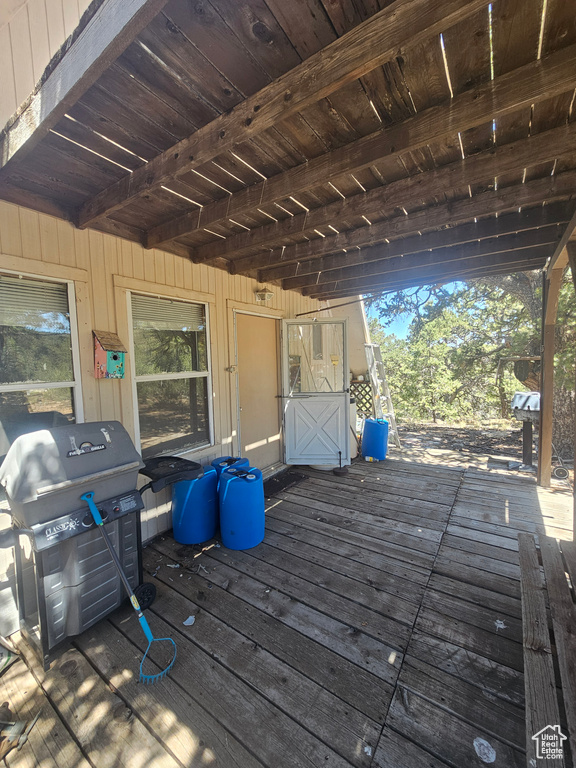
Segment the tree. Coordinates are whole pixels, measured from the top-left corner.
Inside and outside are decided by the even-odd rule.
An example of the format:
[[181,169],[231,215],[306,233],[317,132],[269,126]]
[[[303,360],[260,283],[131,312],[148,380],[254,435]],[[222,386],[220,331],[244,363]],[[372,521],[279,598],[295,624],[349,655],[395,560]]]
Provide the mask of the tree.
[[[510,416],[510,402],[514,391],[523,389],[521,381],[526,381],[530,389],[538,381],[539,367],[538,362],[516,365],[516,372],[524,371],[519,380],[514,377],[512,365],[503,361],[513,356],[539,356],[541,346],[541,316],[542,272],[532,271],[491,277],[447,286],[432,285],[366,299],[372,316],[371,329],[374,340],[381,345],[398,418],[456,418]],[[575,383],[576,305],[570,271],[565,274],[560,295],[556,331],[554,444],[560,453],[573,450],[573,427],[576,408]],[[401,340],[385,331],[398,318],[406,318],[409,323],[408,337]]]
[[392,294],[369,301],[370,309],[379,316],[371,326],[377,342],[383,343],[388,354],[399,342],[386,335],[386,329],[393,320],[403,316],[410,319],[408,335],[402,353],[404,357],[404,380],[397,383],[404,393],[394,398],[402,402],[401,412],[415,418],[449,419],[477,416],[484,418],[500,415],[508,416],[512,392],[522,386],[512,378],[510,369],[501,379],[499,389],[496,385],[496,373],[500,358],[528,354],[539,338],[541,278],[538,273],[519,273],[514,275],[446,286],[428,286]]

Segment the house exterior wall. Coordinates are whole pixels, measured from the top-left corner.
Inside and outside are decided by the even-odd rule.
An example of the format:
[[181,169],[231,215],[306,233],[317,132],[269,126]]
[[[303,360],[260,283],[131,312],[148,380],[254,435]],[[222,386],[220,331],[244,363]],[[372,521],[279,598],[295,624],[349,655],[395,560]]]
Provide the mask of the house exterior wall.
[[[187,456],[204,464],[221,455],[230,455],[237,451],[237,412],[235,375],[225,369],[234,364],[234,311],[247,312],[282,319],[320,307],[319,303],[293,292],[273,288],[274,297],[263,305],[255,303],[256,281],[199,264],[156,249],[147,251],[137,244],[91,230],[78,230],[67,222],[4,202],[0,202],[0,271],[39,278],[74,281],[83,413],[83,421],[112,419],[122,422],[133,438],[136,415],[133,391],[133,363],[130,352],[125,356],[126,375],[124,379],[95,379],[92,330],[115,332],[128,350],[131,324],[127,294],[132,292],[207,303],[209,319],[214,445],[190,452]],[[146,500],[150,506],[143,515],[143,536],[146,540],[171,527],[169,496],[148,494]],[[362,324],[359,305],[353,305],[350,326]],[[319,317],[330,317],[329,311]]]
[[0,72],[2,76],[2,86],[0,90],[0,130],[16,110],[29,96],[53,56],[78,24],[80,18],[89,5],[91,0],[0,0]]

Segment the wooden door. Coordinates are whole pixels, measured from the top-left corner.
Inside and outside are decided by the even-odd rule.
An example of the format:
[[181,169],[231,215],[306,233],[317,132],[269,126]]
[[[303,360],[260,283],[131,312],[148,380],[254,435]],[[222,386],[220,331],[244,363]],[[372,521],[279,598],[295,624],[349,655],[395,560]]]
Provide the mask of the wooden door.
[[241,455],[248,458],[252,466],[262,469],[280,462],[281,457],[279,404],[278,351],[278,323],[275,319],[236,313],[236,337],[238,374],[239,424],[241,447]]

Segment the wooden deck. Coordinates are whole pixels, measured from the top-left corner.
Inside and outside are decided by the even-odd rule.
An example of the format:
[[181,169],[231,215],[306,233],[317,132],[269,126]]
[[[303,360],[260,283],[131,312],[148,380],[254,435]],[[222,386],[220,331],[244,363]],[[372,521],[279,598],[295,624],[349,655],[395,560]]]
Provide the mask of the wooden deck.
[[[26,719],[42,705],[42,716],[22,751],[9,754],[8,765],[68,768],[219,766],[226,768],[313,768],[431,768],[493,765],[508,768],[525,766],[521,619],[517,532],[540,532],[571,539],[572,499],[569,489],[540,490],[532,478],[474,468],[452,467],[398,458],[379,464],[356,463],[346,477],[303,469],[307,477],[268,500],[266,542],[246,553],[215,546],[195,558],[193,548],[180,546],[167,536],[145,548],[144,567],[157,584],[158,598],[148,614],[155,635],[175,637],[179,655],[170,677],[154,686],[138,685],[138,662],[146,645],[133,613],[125,608],[80,637],[45,674],[29,655],[0,678],[1,701],[8,701],[16,715]],[[196,619],[192,627],[182,624],[191,614]]]

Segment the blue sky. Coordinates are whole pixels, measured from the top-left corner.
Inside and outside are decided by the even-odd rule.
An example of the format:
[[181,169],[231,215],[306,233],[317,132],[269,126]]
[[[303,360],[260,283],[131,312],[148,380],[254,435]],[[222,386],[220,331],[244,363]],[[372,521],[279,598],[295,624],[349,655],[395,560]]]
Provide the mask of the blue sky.
[[[385,329],[386,334],[392,335],[393,333],[396,337],[404,339],[407,336],[410,324],[413,318],[413,314],[403,316],[405,317],[394,320],[391,325],[387,326]],[[457,286],[462,286],[461,282],[456,281],[443,286],[444,289],[450,293],[454,291]],[[369,319],[377,314],[372,310],[367,309],[368,320]]]

